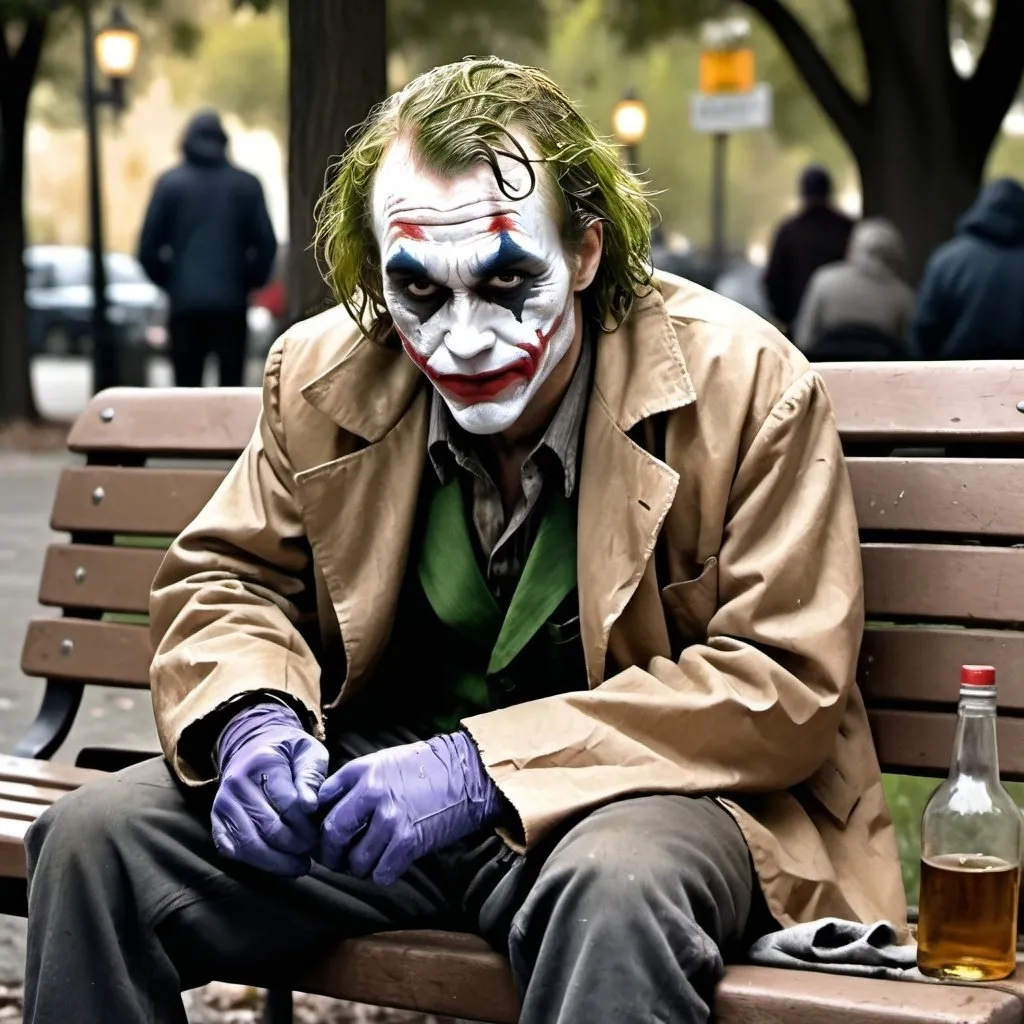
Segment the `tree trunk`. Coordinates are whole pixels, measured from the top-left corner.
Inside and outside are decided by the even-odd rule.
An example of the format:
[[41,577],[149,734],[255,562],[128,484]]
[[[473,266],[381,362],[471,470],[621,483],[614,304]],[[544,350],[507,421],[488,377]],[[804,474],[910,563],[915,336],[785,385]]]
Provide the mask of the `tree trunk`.
[[310,248],[314,224],[314,206],[323,189],[326,174],[333,159],[344,150],[346,131],[363,120],[372,106],[386,96],[386,0],[295,0],[288,4],[290,53],[289,206],[289,246],[288,287],[290,317],[293,321],[325,309],[332,301]]
[[864,216],[886,217],[898,228],[905,242],[907,255],[906,275],[911,282],[917,283],[931,253],[953,235],[956,220],[972,202],[980,186],[981,167],[971,165],[955,150],[941,151],[940,147],[926,144],[921,138],[886,134],[883,129],[878,134],[885,134],[885,146],[870,150],[858,161],[862,187]]
[[852,0],[866,59],[870,88],[864,136],[855,153],[861,175],[865,215],[887,217],[902,231],[907,248],[909,278],[916,282],[933,250],[952,236],[956,219],[976,196],[992,137],[981,139],[964,130],[965,118],[978,117],[980,110],[965,111],[964,83],[955,72],[949,53],[949,5],[935,0],[903,0],[898,4],[868,0]]
[[934,248],[952,236],[957,216],[967,208],[977,193],[989,153],[1024,72],[1024,0],[997,0],[989,37],[973,78],[962,81],[951,63],[949,40],[949,0],[849,0],[863,48],[869,83],[869,99],[861,104],[849,94],[800,22],[782,0],[745,0],[746,4],[761,15],[788,52],[796,68],[850,148],[860,169],[865,214],[888,217],[901,230],[908,249],[908,276],[915,282]]
[[0,424],[14,420],[38,418],[31,385],[28,319],[25,303],[25,271],[23,259],[26,237],[24,218],[25,138],[28,102],[45,34],[46,18],[35,15],[27,19],[19,48],[13,55],[7,49],[5,23],[0,19]]

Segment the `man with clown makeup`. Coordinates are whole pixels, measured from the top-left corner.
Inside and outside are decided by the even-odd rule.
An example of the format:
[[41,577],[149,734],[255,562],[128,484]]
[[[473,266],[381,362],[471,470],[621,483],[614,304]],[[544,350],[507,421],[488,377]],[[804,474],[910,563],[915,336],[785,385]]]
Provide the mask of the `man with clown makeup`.
[[287,331],[267,360],[262,414],[251,442],[208,505],[170,548],[152,591],[153,701],[165,755],[65,796],[29,831],[30,919],[26,1024],[185,1022],[178,992],[213,978],[287,972],[324,954],[341,938],[395,928],[442,927],[479,933],[509,956],[526,1022],[707,1021],[716,980],[756,932],[823,917],[903,921],[905,908],[894,836],[854,669],[864,620],[856,517],[827,393],[800,353],[754,315],[679,278],[651,276],[648,205],[642,186],[543,72],[491,58],[440,67],[418,78],[372,113],[344,155],[320,204],[317,241],[338,306]]

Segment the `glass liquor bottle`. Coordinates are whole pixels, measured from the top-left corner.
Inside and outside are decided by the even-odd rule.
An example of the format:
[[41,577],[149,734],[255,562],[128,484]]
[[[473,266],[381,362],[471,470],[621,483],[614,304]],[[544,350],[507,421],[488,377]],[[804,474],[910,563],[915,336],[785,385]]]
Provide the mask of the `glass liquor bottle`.
[[918,934],[918,966],[925,975],[959,981],[989,981],[1009,976],[1015,969],[1018,896],[1024,817],[999,780],[996,729],[996,677],[991,666],[962,666],[957,725],[949,775],[931,796],[923,812],[921,882]]

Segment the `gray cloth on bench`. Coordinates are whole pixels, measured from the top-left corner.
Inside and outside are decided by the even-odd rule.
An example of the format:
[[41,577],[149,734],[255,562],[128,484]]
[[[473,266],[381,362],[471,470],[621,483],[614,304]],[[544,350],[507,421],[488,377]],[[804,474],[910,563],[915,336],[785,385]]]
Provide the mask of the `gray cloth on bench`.
[[824,918],[783,929],[763,936],[753,944],[748,954],[751,963],[766,966],[810,970],[898,980],[932,981],[919,971],[916,965],[917,944],[899,944],[896,927],[885,921],[867,924],[835,918]]

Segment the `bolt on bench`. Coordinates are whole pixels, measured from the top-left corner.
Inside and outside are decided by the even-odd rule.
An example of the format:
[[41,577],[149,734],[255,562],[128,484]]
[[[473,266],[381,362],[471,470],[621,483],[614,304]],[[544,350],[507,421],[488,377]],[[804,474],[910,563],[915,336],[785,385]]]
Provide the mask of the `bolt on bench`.
[[[1000,754],[1004,778],[1024,778],[1024,515],[1024,363],[842,364],[819,366],[832,395],[853,483],[861,529],[868,618],[859,671],[882,766],[889,772],[944,775],[953,738],[960,663],[992,663],[1000,677]],[[53,528],[71,535],[48,549],[38,599],[63,614],[30,623],[21,660],[26,675],[46,681],[39,714],[10,756],[0,756],[0,912],[25,913],[24,833],[44,808],[97,773],[136,760],[143,752],[84,749],[74,767],[47,762],[68,734],[86,685],[148,688],[151,648],[145,622],[150,584],[162,557],[160,544],[183,528],[207,500],[252,432],[260,402],[259,390],[112,389],[97,396],[71,429],[68,446],[86,460],[61,474],[51,518]],[[517,1020],[516,994],[504,958],[473,936],[434,932],[398,932],[347,941],[302,976],[289,979],[293,988],[339,998],[503,1024]],[[809,1024],[841,1017],[846,1024],[1024,1024],[1024,981],[980,987],[920,985],[737,965],[730,967],[717,993],[716,1019],[722,1024]],[[260,977],[222,979],[260,985]]]

